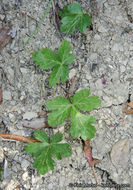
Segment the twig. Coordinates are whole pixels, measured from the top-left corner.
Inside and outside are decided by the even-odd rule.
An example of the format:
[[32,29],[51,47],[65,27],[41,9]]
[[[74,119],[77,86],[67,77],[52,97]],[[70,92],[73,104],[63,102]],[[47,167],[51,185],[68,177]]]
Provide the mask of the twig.
[[61,38],[62,39],[63,39],[62,35],[60,31],[60,24],[59,23],[60,19],[59,18],[57,9],[55,4],[55,0],[52,0],[52,4],[54,13],[54,20],[56,29],[58,33]]
[[2,102],[2,88],[0,86],[0,105]]
[[38,140],[30,138],[17,135],[13,134],[0,133],[0,136],[5,139],[10,139],[19,141],[27,143],[29,143],[40,142]]

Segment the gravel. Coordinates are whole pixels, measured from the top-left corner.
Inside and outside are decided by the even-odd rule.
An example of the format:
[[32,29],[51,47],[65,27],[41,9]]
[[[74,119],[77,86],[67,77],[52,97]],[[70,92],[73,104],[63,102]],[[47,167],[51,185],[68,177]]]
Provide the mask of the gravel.
[[[122,113],[122,110],[129,99],[133,101],[133,81],[129,79],[133,78],[133,60],[132,56],[133,52],[133,3],[129,0],[125,1],[115,0],[95,0],[93,6],[90,0],[79,1],[82,5],[84,11],[88,10],[92,13],[93,17],[92,23],[93,29],[88,28],[84,35],[77,32],[71,36],[65,36],[65,39],[71,43],[72,51],[76,56],[75,61],[70,70],[69,79],[72,79],[75,75],[78,79],[77,84],[77,89],[90,88],[91,94],[99,96],[102,101],[102,106],[97,110],[90,113],[97,118],[96,128],[97,130],[95,138],[91,142],[92,152],[94,157],[102,161],[96,165],[95,170],[99,184],[103,183],[118,184],[130,184],[130,188],[126,187],[121,189],[128,190],[133,190],[133,139],[133,129],[132,125],[133,121],[133,116]],[[48,99],[58,96],[63,96],[65,85],[49,88],[48,81],[49,71],[43,71],[38,67],[34,65],[31,56],[34,50],[47,47],[55,50],[61,44],[61,40],[56,29],[51,9],[45,20],[39,29],[37,33],[31,40],[25,49],[24,44],[40,19],[43,15],[49,1],[33,0],[29,1],[1,0],[0,7],[0,25],[6,21],[11,20],[14,27],[14,37],[11,42],[0,52],[0,64],[7,76],[8,80],[4,78],[2,86],[3,94],[3,101],[0,107],[0,133],[12,133],[27,136],[31,136],[34,130],[25,128],[21,124],[23,119],[29,120],[37,116],[37,113],[42,110],[42,107]],[[80,190],[84,187],[71,187],[71,184],[77,183],[86,184],[95,183],[92,170],[84,156],[82,143],[78,140],[73,139],[68,132],[68,127],[64,125],[60,129],[46,130],[49,134],[61,131],[64,135],[63,142],[68,142],[72,148],[72,156],[55,162],[55,169],[42,176],[32,167],[33,159],[24,150],[24,143],[14,141],[0,140],[0,165],[4,163],[4,158],[7,159],[9,176],[0,183],[0,190],[53,190],[57,189],[62,190]],[[114,165],[110,154],[116,143],[123,139],[129,139],[129,147],[123,165],[126,161],[126,167]],[[63,7],[65,3],[59,0],[59,6]],[[102,82],[104,75],[105,83]],[[97,189],[102,190],[102,186]],[[122,125],[124,120],[125,126]],[[111,188],[104,188],[107,190]]]

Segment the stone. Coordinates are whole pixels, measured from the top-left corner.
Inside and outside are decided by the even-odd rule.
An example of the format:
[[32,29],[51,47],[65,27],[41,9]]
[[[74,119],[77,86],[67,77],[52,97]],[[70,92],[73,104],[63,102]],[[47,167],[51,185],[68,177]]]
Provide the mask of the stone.
[[119,169],[120,168],[126,168],[128,164],[129,156],[129,139],[127,138],[120,140],[116,142],[113,146],[110,154],[112,163],[116,166],[115,167]]
[[69,78],[71,79],[75,76],[76,76],[77,71],[75,70],[77,69],[71,69],[69,73]]
[[0,60],[1,62],[3,58],[0,54]]
[[50,183],[49,185],[48,183],[48,188],[49,190],[53,190],[53,186],[54,187],[52,183]]
[[21,74],[25,74],[24,75],[28,73],[28,69],[24,68],[20,68],[20,71],[23,73]]
[[37,117],[37,113],[33,112],[27,112],[23,115],[23,119],[31,120],[32,119]]
[[4,159],[4,153],[2,147],[0,147],[0,163],[2,163]]
[[23,169],[27,168],[30,164],[27,160],[23,159],[21,163],[21,165],[22,169]]
[[117,43],[115,43],[112,47],[112,51],[119,52],[119,51],[123,51],[123,46],[121,44]]
[[28,174],[27,170],[24,174],[23,172],[22,178],[25,182],[28,178]]
[[132,164],[133,164],[133,147],[131,150],[130,156],[131,155],[130,159]]
[[3,92],[3,99],[6,100],[11,100],[12,99],[11,92],[6,90],[4,91]]

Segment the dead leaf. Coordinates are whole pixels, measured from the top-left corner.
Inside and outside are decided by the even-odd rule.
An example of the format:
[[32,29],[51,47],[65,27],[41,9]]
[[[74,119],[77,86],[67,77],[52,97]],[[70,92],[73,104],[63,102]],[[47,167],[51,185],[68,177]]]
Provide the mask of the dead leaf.
[[92,157],[92,153],[90,145],[90,140],[87,140],[83,142],[85,143],[84,146],[84,153],[87,160],[92,168],[94,177],[96,182],[96,184],[98,184],[95,172],[94,168],[95,164],[99,163],[101,161]]
[[126,123],[125,119],[122,123],[122,127],[124,127]]
[[9,43],[12,38],[11,34],[10,36],[10,30],[11,32],[12,28],[11,22],[8,22],[5,26],[1,27],[0,28],[0,51]]
[[133,109],[128,107],[127,107],[123,109],[123,113],[127,114],[125,115],[133,114]]
[[111,156],[111,160],[113,164],[114,164],[116,168],[120,168],[121,167],[126,168],[128,163],[129,155],[129,139],[125,138],[127,139],[123,139],[115,143],[112,148],[110,156]]
[[38,117],[38,118],[43,117],[47,115],[47,112],[43,110],[37,113]]
[[133,101],[132,101],[128,103],[128,106],[132,108],[133,108]]

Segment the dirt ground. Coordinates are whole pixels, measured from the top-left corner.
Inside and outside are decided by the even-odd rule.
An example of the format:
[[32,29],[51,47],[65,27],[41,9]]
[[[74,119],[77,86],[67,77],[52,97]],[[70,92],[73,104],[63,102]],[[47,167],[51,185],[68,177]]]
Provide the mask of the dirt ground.
[[[77,90],[86,88],[90,89],[92,95],[99,96],[102,102],[101,107],[90,114],[97,118],[97,122],[95,126],[97,130],[95,138],[91,142],[93,157],[102,160],[96,165],[95,170],[97,178],[99,184],[107,184],[116,185],[113,187],[84,187],[84,184],[95,184],[92,170],[84,156],[82,143],[78,140],[72,139],[69,132],[69,126],[63,125],[55,129],[45,129],[49,135],[58,132],[63,133],[63,141],[69,143],[72,148],[72,157],[63,158],[61,161],[55,161],[55,169],[42,176],[32,167],[33,158],[24,151],[25,144],[17,141],[0,140],[0,163],[2,167],[5,158],[8,164],[7,171],[7,175],[4,180],[0,181],[0,190],[7,190],[80,190],[85,189],[112,190],[116,189],[129,190],[133,190],[133,114],[128,115],[122,112],[128,102],[133,101],[133,0],[77,0],[82,5],[84,12],[89,11],[92,16],[92,27],[87,29],[85,33],[81,34],[77,31],[72,35],[63,35],[64,39],[68,40],[72,47],[72,51],[75,55],[76,59],[70,68],[69,78],[70,82],[72,78],[77,77]],[[33,130],[24,127],[22,123],[22,119],[32,119],[41,111],[46,101],[53,97],[64,96],[64,91],[65,85],[60,85],[50,88],[48,81],[50,71],[42,70],[34,64],[31,58],[34,51],[43,48],[48,48],[55,50],[59,47],[62,41],[56,28],[53,13],[51,6],[49,13],[37,32],[24,49],[24,45],[30,34],[33,32],[44,13],[48,5],[48,0],[44,1],[40,0],[0,0],[0,27],[11,20],[13,27],[13,38],[7,46],[0,51],[0,66],[8,77],[3,77],[0,82],[2,86],[3,96],[3,101],[0,105],[0,133],[8,133],[21,135],[26,137],[33,135]],[[69,2],[57,0],[61,9]],[[81,184],[81,187],[71,187],[75,183]],[[129,184],[131,186],[122,188],[122,184]],[[121,189],[115,187],[121,183]]]

